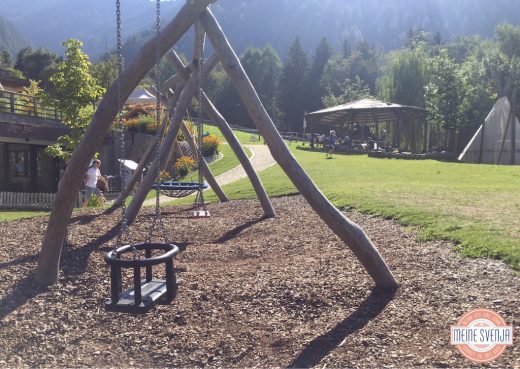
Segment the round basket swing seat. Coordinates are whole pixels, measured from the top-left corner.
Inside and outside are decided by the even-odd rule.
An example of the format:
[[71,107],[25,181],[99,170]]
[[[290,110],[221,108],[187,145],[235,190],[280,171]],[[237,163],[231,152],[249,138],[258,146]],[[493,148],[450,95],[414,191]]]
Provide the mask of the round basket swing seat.
[[171,181],[169,182],[165,182],[157,183],[152,186],[153,189],[159,189],[163,195],[174,198],[180,198],[188,196],[198,191],[201,186],[203,190],[204,189],[208,189],[208,185],[204,183],[202,185],[197,182],[175,182]]
[[[173,257],[179,253],[179,249],[175,244],[161,243],[151,243],[145,242],[132,245],[124,245],[113,251],[109,252],[105,256],[105,262],[110,265],[111,273],[111,298],[105,301],[105,306],[106,310],[118,312],[144,313],[150,310],[157,304],[169,304],[175,298],[177,291],[177,286],[173,263]],[[122,275],[121,270],[125,268],[133,270],[133,287],[122,292]],[[157,279],[153,279],[152,266],[161,264],[165,264],[165,280]],[[145,254],[145,258],[131,258],[124,259],[120,257],[125,254],[132,256],[134,251],[140,252],[144,250]],[[152,251],[159,250],[165,251],[161,255],[152,257]],[[145,268],[145,279],[141,278],[141,268]]]

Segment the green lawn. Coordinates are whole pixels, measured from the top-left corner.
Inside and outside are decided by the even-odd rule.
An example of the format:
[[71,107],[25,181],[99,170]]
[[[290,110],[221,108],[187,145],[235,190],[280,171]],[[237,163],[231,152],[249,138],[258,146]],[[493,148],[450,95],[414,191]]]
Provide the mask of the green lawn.
[[[420,226],[419,238],[424,239],[444,239],[454,241],[464,255],[475,257],[485,256],[502,259],[515,269],[520,270],[520,167],[447,163],[430,160],[424,161],[411,161],[368,158],[364,156],[336,155],[333,160],[326,160],[324,153],[303,151],[292,146],[291,150],[318,186],[335,205],[342,208],[352,207],[363,212],[396,219],[404,225]],[[274,196],[296,193],[295,189],[279,167],[275,165],[259,174],[269,194]],[[254,198],[254,192],[247,178],[223,187],[224,191],[232,199]],[[211,192],[205,197],[210,201],[217,201]]]
[[[249,133],[237,130],[234,130],[235,135],[238,139],[241,144],[252,144],[250,145],[259,144],[263,144],[263,140],[258,140],[258,136],[258,135],[253,136],[257,139],[257,141],[251,141],[251,137],[252,135]],[[220,136],[223,141],[223,137],[220,131],[216,126],[210,125],[204,125],[204,131],[214,135]]]
[[37,211],[15,211],[4,210],[0,211],[0,222],[10,221],[13,220],[41,215],[48,214],[47,212]]

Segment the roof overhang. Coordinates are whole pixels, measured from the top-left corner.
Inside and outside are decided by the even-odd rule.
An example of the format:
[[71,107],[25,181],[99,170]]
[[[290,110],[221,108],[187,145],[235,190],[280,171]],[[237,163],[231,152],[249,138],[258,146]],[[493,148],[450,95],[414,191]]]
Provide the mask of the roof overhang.
[[378,122],[393,121],[411,118],[422,120],[426,119],[426,110],[422,108],[391,103],[388,103],[373,99],[363,99],[309,113],[308,112],[305,116],[308,121],[331,125],[338,124],[349,124],[353,123],[366,124]]

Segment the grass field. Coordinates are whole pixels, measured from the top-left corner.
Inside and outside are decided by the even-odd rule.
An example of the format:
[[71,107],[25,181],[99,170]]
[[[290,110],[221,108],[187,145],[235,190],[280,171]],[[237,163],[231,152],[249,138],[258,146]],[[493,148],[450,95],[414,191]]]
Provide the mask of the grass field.
[[[488,257],[502,259],[516,270],[520,270],[520,197],[518,193],[520,186],[520,166],[497,166],[439,162],[431,160],[421,161],[412,161],[368,158],[364,156],[346,155],[337,155],[331,160],[326,160],[324,153],[301,150],[293,143],[289,147],[298,160],[323,192],[339,208],[351,207],[363,212],[394,219],[405,225],[418,228],[420,239],[443,239],[454,241],[462,254],[473,257]],[[270,196],[277,196],[298,193],[279,166],[273,166],[259,174]],[[224,187],[224,191],[232,199],[254,198],[254,192],[248,179],[244,179]],[[210,164],[215,176],[239,164],[228,145],[222,145],[223,159]],[[41,214],[33,212],[0,212],[0,221]],[[239,140],[249,144],[250,134],[238,133]],[[205,196],[208,201],[216,201],[215,195],[210,192]],[[206,126],[206,130],[216,134],[216,127]],[[192,202],[191,198],[184,201]]]
[[[219,130],[215,126],[205,125],[205,131],[217,136],[223,141],[219,148],[220,152],[223,156],[222,158],[209,164],[209,166],[214,176],[217,176],[239,165],[239,161],[230,146],[226,144]],[[241,143],[249,144],[249,134],[239,131],[234,131]],[[191,172],[185,177],[178,180],[181,181],[187,181],[189,182],[198,181],[198,172]],[[146,198],[149,199],[156,196],[154,189],[148,193]],[[248,157],[251,157],[252,153],[247,147],[243,147]],[[255,142],[250,144],[256,144]]]
[[[299,150],[293,146],[291,150],[318,186],[335,205],[342,208],[352,207],[363,212],[395,219],[407,226],[420,226],[419,234],[421,239],[444,239],[454,241],[464,255],[475,257],[483,256],[502,259],[515,269],[520,270],[520,197],[518,193],[520,186],[520,167],[448,163],[429,160],[425,161],[411,161],[369,158],[365,156],[337,155],[331,160],[326,160],[324,153]],[[260,176],[270,196],[286,195],[297,192],[280,168],[275,166],[263,171]],[[223,188],[231,199],[253,198],[254,192],[246,178]],[[216,201],[215,196],[209,193],[206,199]]]
[[2,210],[4,211],[0,211],[0,222],[3,222],[17,219],[36,216],[40,215],[47,214],[46,212],[36,211],[10,211]]

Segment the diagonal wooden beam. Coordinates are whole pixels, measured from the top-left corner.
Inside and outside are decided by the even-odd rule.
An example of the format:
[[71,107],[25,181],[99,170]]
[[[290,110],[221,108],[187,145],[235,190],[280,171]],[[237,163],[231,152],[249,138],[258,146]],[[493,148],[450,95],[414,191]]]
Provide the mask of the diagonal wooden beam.
[[49,220],[39,256],[38,265],[35,276],[35,281],[43,286],[55,283],[58,277],[58,273],[61,251],[66,235],[67,225],[71,215],[83,177],[93,156],[103,140],[118,111],[122,107],[118,102],[118,86],[120,82],[122,100],[121,104],[126,100],[132,91],[156,62],[156,53],[157,47],[161,56],[174,45],[213,0],[189,0],[182,7],[176,16],[163,30],[161,34],[151,39],[145,44],[132,62],[113,85],[111,86],[95,112],[90,125],[69,162],[64,174],[60,181],[53,208]]
[[[276,213],[262,183],[254,169],[248,157],[238,139],[227,122],[204,92],[202,95],[203,101],[202,106],[205,112],[217,125],[230,146],[239,160],[250,180],[260,202],[266,217],[275,217]],[[173,67],[178,75],[185,80],[189,78],[189,74],[177,54],[173,50],[165,54],[166,59]]]
[[[131,202],[127,208],[126,215],[129,225],[134,221],[144,201],[156,178],[157,168],[161,168],[168,157],[170,150],[174,143],[184,117],[184,113],[188,108],[194,95],[197,90],[197,75],[192,75],[186,84],[180,96],[173,116],[171,120],[171,124],[160,148],[160,158],[159,162],[155,161],[153,162],[135,194]],[[204,65],[203,75],[214,68],[218,62],[216,55],[212,55]]]
[[262,134],[274,157],[302,195],[316,212],[335,233],[346,243],[373,279],[378,287],[392,289],[398,288],[398,284],[384,260],[376,248],[362,228],[347,218],[344,214],[331,204],[300,165],[287,147],[262,104],[257,94],[234,51],[230,45],[218,23],[211,12],[207,8],[200,18],[208,37],[219,57],[222,65],[238,92],[248,112]]

